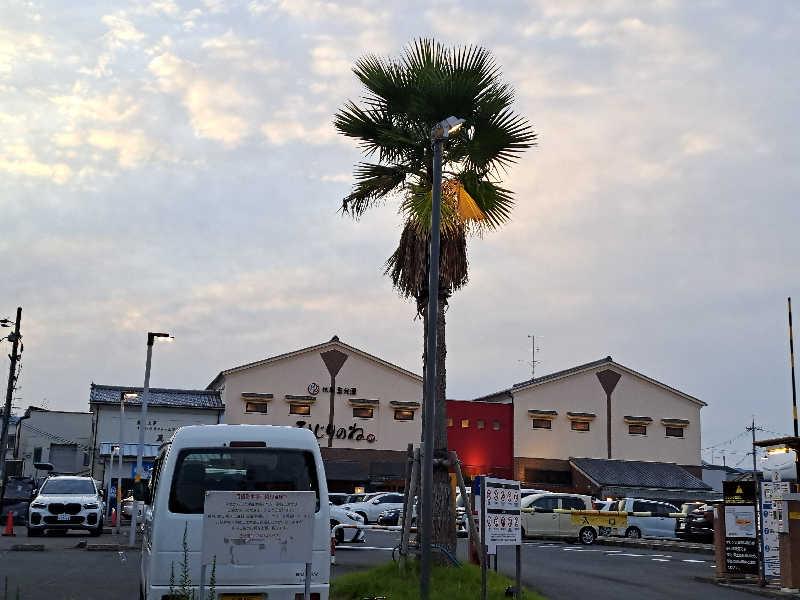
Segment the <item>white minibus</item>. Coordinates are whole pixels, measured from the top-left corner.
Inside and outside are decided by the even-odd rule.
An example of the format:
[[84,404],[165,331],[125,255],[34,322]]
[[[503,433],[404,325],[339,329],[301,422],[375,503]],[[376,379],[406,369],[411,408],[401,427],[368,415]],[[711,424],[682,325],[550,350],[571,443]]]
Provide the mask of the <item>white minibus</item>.
[[[327,600],[329,593],[330,569],[330,543],[329,506],[325,473],[317,439],[310,430],[303,428],[260,425],[226,425],[184,426],[177,430],[169,441],[162,446],[154,463],[149,487],[143,492],[146,505],[141,557],[140,594],[142,600],[173,600],[179,591],[184,556],[183,539],[186,530],[189,553],[189,575],[195,594],[199,597],[204,499],[206,491],[314,491],[316,495],[316,511],[314,516],[311,600]],[[217,563],[215,575],[215,600],[303,600],[305,564],[261,564],[253,566]],[[174,583],[172,595],[169,582],[174,572]]]

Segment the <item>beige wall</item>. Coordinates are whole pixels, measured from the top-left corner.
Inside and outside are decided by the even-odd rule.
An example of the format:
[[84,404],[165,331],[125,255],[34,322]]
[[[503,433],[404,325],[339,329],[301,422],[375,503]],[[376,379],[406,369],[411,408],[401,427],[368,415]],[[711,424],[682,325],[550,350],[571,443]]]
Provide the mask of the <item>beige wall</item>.
[[[592,370],[549,382],[514,393],[514,411],[515,427],[514,456],[562,459],[574,457],[607,458],[606,425],[606,395],[595,373],[609,368],[622,375],[612,395],[612,429],[611,442],[613,459],[672,462],[684,465],[700,465],[700,405],[686,398],[611,365],[603,365]],[[558,411],[550,430],[533,428],[527,412],[532,409]],[[596,417],[591,423],[589,432],[573,431],[567,416],[567,411],[596,413]],[[629,435],[624,415],[652,417],[653,421],[648,427],[646,436]],[[661,421],[664,417],[690,420],[690,425],[684,429],[684,438],[667,437]]]
[[[413,401],[422,403],[422,380],[356,353],[340,345],[331,344],[311,351],[226,375],[222,383],[224,387],[222,397],[226,407],[225,422],[232,424],[267,424],[295,426],[298,420],[320,425],[323,431],[329,420],[329,394],[321,389],[330,385],[330,377],[319,352],[335,348],[349,356],[336,377],[337,387],[356,388],[356,395],[335,394],[334,421],[337,428],[355,425],[362,428],[365,436],[371,433],[377,438],[373,444],[364,440],[334,439],[333,448],[344,448],[392,450],[405,450],[409,442],[419,443],[421,427],[421,408],[416,410],[413,421],[396,421],[389,401]],[[302,396],[309,395],[308,385],[315,382],[321,388],[308,416],[289,414],[289,402],[285,399],[286,394]],[[256,393],[273,394],[273,399],[269,401],[268,414],[264,415],[244,412],[246,402],[242,397],[242,393]],[[354,418],[352,407],[347,400],[354,398],[366,398],[379,400],[372,419]],[[321,446],[327,446],[327,436],[320,440]]]

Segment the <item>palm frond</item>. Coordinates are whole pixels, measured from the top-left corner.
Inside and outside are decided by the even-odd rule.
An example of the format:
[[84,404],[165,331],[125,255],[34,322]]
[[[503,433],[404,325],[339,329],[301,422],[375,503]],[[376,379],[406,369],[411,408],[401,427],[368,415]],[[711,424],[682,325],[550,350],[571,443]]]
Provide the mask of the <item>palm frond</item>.
[[361,162],[356,168],[355,173],[356,182],[351,193],[342,200],[342,212],[351,215],[355,218],[359,218],[369,208],[402,186],[407,175],[406,170],[401,166],[391,166]]

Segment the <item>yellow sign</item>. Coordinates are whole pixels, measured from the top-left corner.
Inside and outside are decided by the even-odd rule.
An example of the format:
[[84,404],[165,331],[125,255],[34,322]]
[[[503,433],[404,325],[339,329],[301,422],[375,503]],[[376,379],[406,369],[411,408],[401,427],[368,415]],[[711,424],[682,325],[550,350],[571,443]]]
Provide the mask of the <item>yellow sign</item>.
[[575,514],[571,514],[571,523],[574,525],[587,525],[609,527],[627,527],[627,516],[588,515]]
[[790,510],[789,515],[790,520],[800,520],[800,512],[792,511],[791,512]]

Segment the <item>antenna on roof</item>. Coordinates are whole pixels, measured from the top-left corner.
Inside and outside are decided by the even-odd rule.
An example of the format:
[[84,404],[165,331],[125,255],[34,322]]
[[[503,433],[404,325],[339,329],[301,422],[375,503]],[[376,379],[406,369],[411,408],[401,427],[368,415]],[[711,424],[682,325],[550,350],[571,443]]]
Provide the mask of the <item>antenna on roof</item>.
[[530,363],[531,369],[531,378],[535,380],[535,365],[542,361],[536,360],[536,353],[541,351],[541,348],[537,347],[535,343],[535,334],[529,334],[527,337],[531,339],[531,359]]

